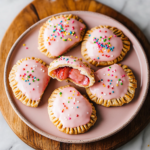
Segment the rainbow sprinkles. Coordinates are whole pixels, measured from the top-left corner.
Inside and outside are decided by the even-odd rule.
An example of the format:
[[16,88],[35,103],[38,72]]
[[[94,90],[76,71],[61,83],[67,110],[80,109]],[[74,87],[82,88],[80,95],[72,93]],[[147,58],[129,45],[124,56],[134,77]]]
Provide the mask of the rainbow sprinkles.
[[84,58],[90,62],[92,64],[96,66],[102,66],[111,65],[120,61],[124,58],[126,54],[130,49],[130,42],[127,37],[123,34],[123,32],[118,29],[114,27],[106,26],[99,26],[90,30],[86,33],[82,43],[81,52]]
[[48,111],[50,119],[55,126],[57,126],[58,130],[68,134],[77,134],[86,132],[90,127],[94,125],[97,119],[95,107],[87,100],[88,99],[79,93],[81,92],[78,91],[73,87],[69,85],[67,85],[54,90],[54,91],[51,95],[48,101]]
[[9,76],[10,86],[12,87],[14,95],[18,99],[24,104],[31,107],[37,107],[40,101],[45,89],[47,86],[50,80],[50,78],[48,75],[48,65],[40,59],[32,57],[32,58],[27,57],[18,61],[16,65],[14,65],[11,71]]
[[41,28],[39,34],[39,40],[38,38],[39,44],[39,50],[47,56],[51,58],[55,58],[59,56],[68,51],[75,46],[81,41],[82,41],[85,31],[86,27],[84,23],[83,25],[83,21],[76,16],[70,14],[68,15],[62,15],[50,18]]
[[98,104],[100,104],[107,107],[112,106],[121,106],[125,103],[129,103],[133,98],[135,93],[135,89],[137,88],[137,82],[132,72],[126,65],[122,65],[114,64],[114,65],[100,69],[99,70],[95,72],[95,75],[96,81],[94,85],[86,89],[86,91],[90,98],[92,100]]
[[[97,44],[98,48],[97,48],[99,53],[102,53],[101,57],[102,56],[107,57],[107,58],[111,57],[115,57],[113,55],[105,54],[104,55],[105,50],[107,53],[110,53],[110,51],[113,52],[114,50],[114,46],[111,45],[110,41],[112,37],[116,37],[116,35],[112,36],[111,34],[107,39],[107,36],[102,36],[104,37],[100,36],[100,38],[93,37],[93,44]],[[97,59],[99,60],[100,59],[99,55],[97,55]],[[107,32],[105,29],[105,34]],[[102,32],[100,29],[99,32]],[[96,58],[92,59],[95,60],[96,60]],[[106,43],[103,43],[104,42]]]

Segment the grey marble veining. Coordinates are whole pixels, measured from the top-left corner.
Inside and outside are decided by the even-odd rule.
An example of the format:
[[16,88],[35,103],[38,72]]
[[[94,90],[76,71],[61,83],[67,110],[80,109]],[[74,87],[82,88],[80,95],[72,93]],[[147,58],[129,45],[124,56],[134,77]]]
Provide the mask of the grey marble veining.
[[[111,7],[124,15],[130,19],[141,29],[148,39],[150,42],[150,0],[98,0],[98,1]],[[0,0],[0,43],[6,31],[10,24],[18,13],[29,3],[33,0]],[[24,143],[15,135],[6,122],[0,111],[0,150],[33,150],[29,146]],[[150,147],[147,146],[150,145],[150,123],[144,130],[133,139],[129,142],[123,146],[117,149],[118,150],[149,150],[150,148]]]

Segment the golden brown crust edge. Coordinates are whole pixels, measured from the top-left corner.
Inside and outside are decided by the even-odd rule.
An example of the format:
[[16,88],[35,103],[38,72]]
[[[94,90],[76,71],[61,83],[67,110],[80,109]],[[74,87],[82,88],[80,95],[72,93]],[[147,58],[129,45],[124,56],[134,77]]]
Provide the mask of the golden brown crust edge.
[[78,16],[70,14],[68,14],[64,15],[54,16],[47,20],[47,22],[43,24],[43,25],[40,29],[38,38],[38,42],[39,46],[38,49],[45,55],[50,58],[57,58],[57,56],[53,56],[49,53],[51,52],[48,52],[46,47],[44,45],[44,40],[43,35],[44,37],[44,31],[48,24],[48,21],[51,20],[57,19],[63,17],[67,18],[71,18],[75,19],[80,22],[83,23],[85,26],[82,30],[80,34],[80,38],[79,42],[77,42],[70,47],[68,49],[65,53],[62,54],[65,54],[66,53],[74,47],[78,45],[83,39],[86,29],[86,26],[83,21],[83,20],[78,17]]
[[96,96],[91,93],[90,88],[86,88],[86,91],[90,99],[96,103],[97,104],[99,104],[106,107],[115,106],[122,106],[123,104],[131,102],[134,97],[135,93],[135,89],[137,88],[137,80],[136,80],[134,75],[131,69],[127,68],[129,67],[125,65],[117,64],[121,66],[126,73],[129,79],[129,84],[127,93],[122,97],[118,98],[111,99],[109,100],[105,100],[101,98],[96,97]]
[[[17,71],[17,67],[24,61],[29,59],[35,60],[39,62],[47,67],[49,66],[42,60],[38,58],[31,57],[31,59],[30,57],[26,57],[26,58],[20,60],[15,64],[10,72],[9,77],[9,82],[10,86],[12,89],[14,96],[19,100],[25,105],[31,107],[37,107],[39,103],[40,103],[41,97],[39,101],[37,101],[27,98],[17,86],[18,82],[15,80],[15,76],[17,75],[15,75]],[[41,96],[42,98],[42,95]]]
[[66,66],[71,67],[77,69],[81,71],[81,69],[83,73],[84,72],[83,76],[84,75],[86,75],[90,80],[90,84],[87,86],[83,86],[79,84],[78,84],[71,79],[69,78],[66,79],[64,80],[68,82],[68,81],[72,82],[77,85],[81,87],[85,87],[84,88],[92,86],[95,82],[94,74],[94,70],[92,70],[90,66],[85,62],[84,61],[83,63],[81,58],[74,57],[72,56],[68,56],[75,59],[79,59],[79,61],[80,61],[85,65],[91,69],[91,74],[86,74],[86,73],[82,67],[78,67],[74,65],[70,64],[63,64],[56,66],[58,67],[53,67],[53,70],[52,68],[52,64],[53,64],[55,60],[56,61],[55,59],[52,63],[51,61],[48,71],[48,75],[53,78],[58,80],[59,81],[65,81],[63,80],[61,80],[56,77],[57,76],[53,77],[51,74],[51,71],[56,69],[60,67],[65,67]]
[[[84,58],[90,63],[93,65],[98,66],[106,66],[114,64],[118,62],[122,61],[125,56],[130,49],[131,42],[129,40],[124,34],[122,31],[115,27],[108,26],[104,25],[105,26],[100,25],[100,26],[95,27],[90,30],[87,31],[83,39],[83,41],[81,45],[81,53]],[[86,47],[86,43],[89,37],[89,33],[90,35],[94,30],[98,29],[102,29],[100,28],[107,28],[111,30],[117,37],[121,37],[121,39],[123,43],[123,48],[119,57],[118,57],[112,61],[103,61],[99,62],[91,59],[90,56],[89,57],[87,51]]]
[[55,89],[48,100],[48,111],[49,117],[52,122],[58,129],[58,130],[63,132],[67,134],[77,134],[84,133],[90,129],[90,127],[94,125],[97,119],[96,112],[95,108],[92,103],[90,103],[92,106],[92,113],[90,117],[90,121],[86,124],[78,127],[72,128],[63,128],[63,126],[60,120],[54,116],[54,114],[52,110],[53,103],[55,99],[55,95],[57,95],[60,91],[61,90],[64,88],[69,87],[74,87],[70,85],[65,85],[67,86],[60,87],[57,89]]

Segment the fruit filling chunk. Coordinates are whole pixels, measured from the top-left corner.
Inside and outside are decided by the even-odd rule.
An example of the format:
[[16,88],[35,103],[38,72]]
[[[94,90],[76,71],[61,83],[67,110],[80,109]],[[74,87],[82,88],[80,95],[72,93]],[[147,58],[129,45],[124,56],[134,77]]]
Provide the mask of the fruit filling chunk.
[[59,68],[55,70],[52,71],[51,74],[53,77],[55,76],[61,80],[64,80],[68,78],[72,79],[73,81],[77,83],[85,86],[89,85],[89,78],[86,76],[80,73],[81,72],[77,69],[76,69],[69,67],[63,67]]

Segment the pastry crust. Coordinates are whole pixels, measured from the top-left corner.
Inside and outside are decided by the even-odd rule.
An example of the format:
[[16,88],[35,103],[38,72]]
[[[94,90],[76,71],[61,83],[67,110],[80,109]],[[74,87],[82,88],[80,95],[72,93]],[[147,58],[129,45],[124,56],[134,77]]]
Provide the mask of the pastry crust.
[[[56,77],[52,76],[51,71],[52,73],[52,71],[61,67],[66,67],[64,66],[75,68],[73,69],[77,69],[81,72],[80,73],[88,77],[90,81],[89,85],[88,86],[84,86],[79,84],[75,82],[71,79],[69,78],[65,79],[66,81],[70,81],[77,85],[81,87],[88,87],[92,86],[95,82],[94,74],[94,70],[91,69],[91,73],[90,74],[82,67],[77,66],[73,64],[67,63],[62,64],[64,63],[62,63],[54,67],[53,65],[58,59],[59,61],[59,58],[50,63],[50,65],[48,69],[48,75],[53,78],[58,80],[59,81],[64,81],[62,80],[61,80],[55,76]],[[84,64],[86,67],[90,68],[90,66],[86,63],[81,61],[83,60],[80,58],[78,59],[77,57],[69,56],[69,57],[77,60]]]
[[131,69],[128,68],[128,66],[119,64],[117,65],[121,66],[126,73],[129,79],[129,84],[127,93],[122,97],[118,98],[111,99],[107,100],[105,100],[101,98],[99,98],[91,93],[90,88],[86,88],[86,91],[90,99],[96,103],[97,104],[99,104],[106,107],[115,106],[121,106],[125,104],[126,103],[127,103],[131,102],[134,97],[135,93],[135,89],[137,88],[137,80],[136,80],[134,75]]
[[26,58],[19,60],[13,67],[9,75],[9,83],[11,87],[15,97],[23,103],[24,105],[32,107],[37,107],[40,102],[42,96],[41,94],[40,100],[36,101],[38,100],[34,100],[30,99],[24,94],[22,92],[17,86],[18,82],[15,80],[17,69],[18,66],[24,61],[31,59],[31,60],[35,60],[39,62],[43,65],[47,67],[49,66],[42,60],[38,58],[31,57],[30,59],[30,57],[26,57]]
[[[87,31],[83,39],[83,41],[81,45],[81,53],[84,58],[90,63],[95,66],[106,66],[114,64],[118,62],[122,61],[125,56],[130,49],[130,46],[131,44],[129,40],[124,34],[122,31],[115,27],[108,26],[104,25],[105,26],[100,25],[100,26],[95,27],[90,30]],[[99,61],[93,60],[91,59],[87,52],[86,43],[88,39],[90,34],[95,30],[98,29],[102,29],[100,28],[105,28],[109,29],[118,37],[120,37],[123,43],[123,48],[121,52],[119,57],[118,57],[112,61],[103,61],[97,62]]]
[[92,113],[90,117],[90,121],[87,124],[73,128],[63,128],[63,126],[62,122],[59,120],[60,119],[55,117],[52,109],[53,103],[55,100],[56,95],[64,88],[68,87],[72,87],[71,85],[67,85],[62,87],[61,87],[57,89],[55,89],[48,100],[48,112],[50,119],[54,125],[58,128],[58,130],[63,132],[67,134],[77,134],[84,133],[92,127],[95,123],[97,119],[96,112],[95,108],[92,103],[90,103],[92,106]]
[[[44,45],[44,31],[47,26],[48,24],[49,26],[49,20],[51,21],[55,19],[62,18],[60,17],[65,17],[67,20],[67,18],[71,18],[75,19],[80,22],[83,23],[84,23],[83,20],[78,17],[78,16],[70,14],[68,14],[64,15],[54,16],[47,20],[47,22],[43,24],[43,25],[40,29],[38,38],[38,42],[39,46],[38,49],[45,55],[50,58],[57,58],[56,56],[52,56],[45,46]],[[79,42],[74,43],[71,47],[68,48],[65,53],[72,49],[74,47],[78,45],[83,39],[86,29],[86,25],[84,24],[85,26],[82,30],[80,34],[80,38]]]

